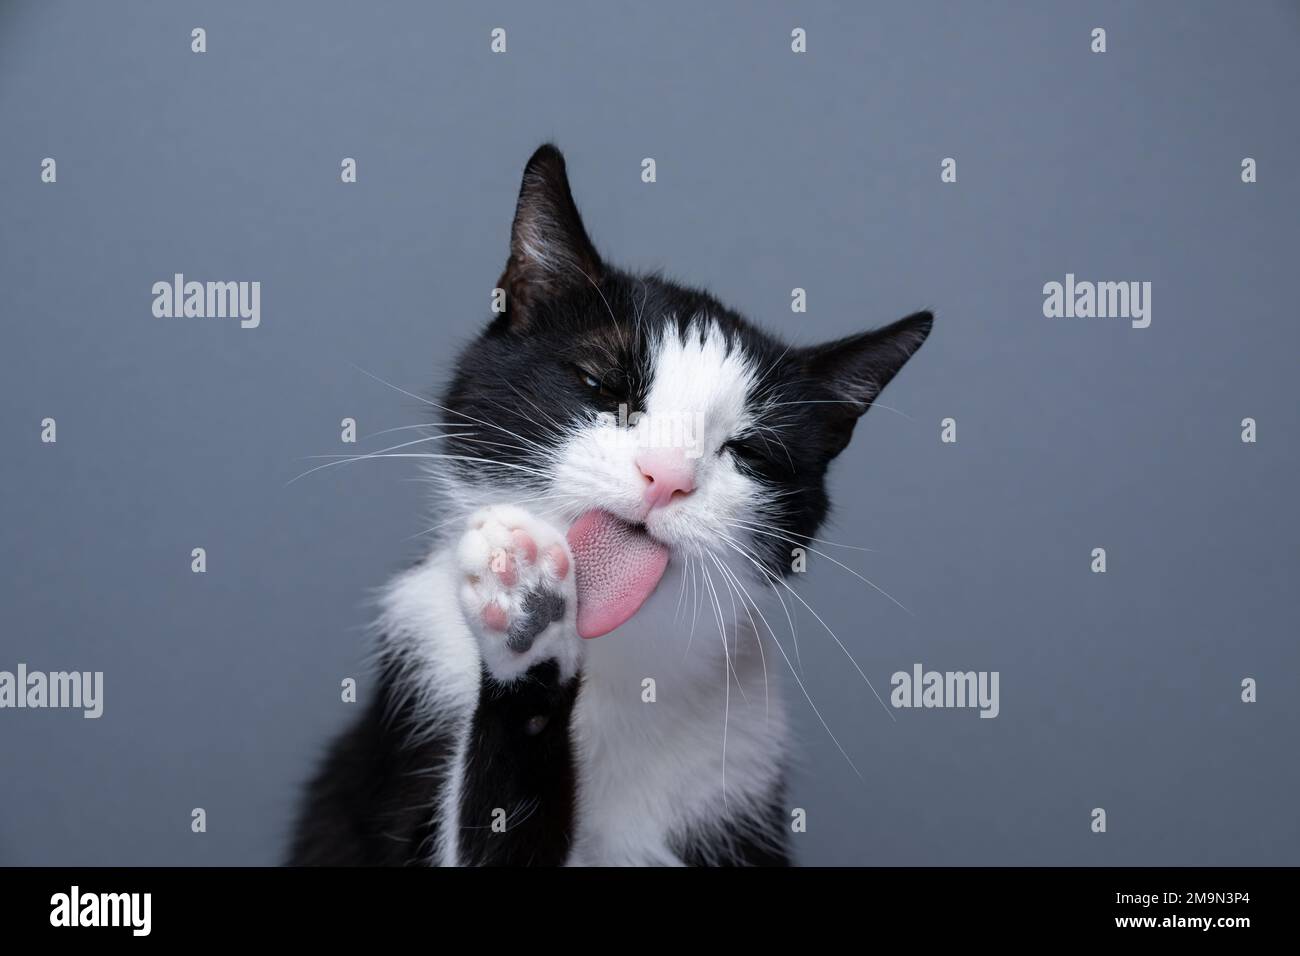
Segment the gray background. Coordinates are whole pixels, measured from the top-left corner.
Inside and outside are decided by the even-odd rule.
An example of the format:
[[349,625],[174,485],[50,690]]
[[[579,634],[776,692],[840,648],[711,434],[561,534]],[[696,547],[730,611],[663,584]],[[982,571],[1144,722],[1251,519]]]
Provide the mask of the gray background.
[[[97,722],[68,711],[0,711],[0,861],[17,864],[269,864],[280,859],[300,782],[352,711],[338,700],[340,678],[365,675],[367,596],[413,553],[425,503],[407,461],[368,461],[286,485],[317,454],[338,452],[338,420],[354,415],[364,434],[422,420],[418,404],[362,375],[356,365],[412,390],[442,381],[452,354],[486,318],[524,159],[546,138],[562,145],[588,227],[608,258],[701,284],[768,327],[808,343],[935,307],[937,331],[884,398],[905,414],[870,413],[834,473],[838,515],[824,536],[877,551],[835,553],[900,599],[911,616],[832,566],[808,577],[805,593],[881,687],[909,666],[1001,671],[1001,717],[983,721],[970,711],[883,711],[807,613],[799,629],[808,687],[866,778],[861,782],[799,703],[801,765],[790,799],[810,814],[800,859],[833,864],[1299,864],[1296,438],[1299,18],[1295,4],[675,4],[167,3],[5,3],[0,14],[0,287],[3,291],[0,668],[104,670],[107,711]],[[263,326],[152,317],[150,285],[179,271],[196,280],[261,280]],[[1071,271],[1083,279],[1152,281],[1153,324],[1043,318],[1041,285]],[[339,183],[341,157],[359,159],[360,183]],[[508,55],[487,52],[493,26],[508,28]],[[793,286],[809,289],[809,315],[791,316]],[[1090,54],[1089,30],[1108,28],[1110,52]],[[1239,442],[1242,417],[1259,419],[1259,444]],[[1259,160],[1259,184],[1240,183],[1241,157]],[[1243,676],[1259,679],[1259,703],[1238,701]],[[210,52],[190,53],[190,29],[206,26]],[[808,29],[810,53],[789,52],[793,26]],[[1089,552],[1108,548],[1109,573],[1089,573]],[[958,419],[958,444],[939,443],[942,417]],[[58,159],[58,184],[38,181],[42,157]],[[44,416],[58,419],[58,444],[38,442]],[[957,158],[959,182],[940,184],[939,161]],[[642,157],[657,158],[659,183],[639,182]],[[1109,833],[1089,832],[1094,806],[1109,810]],[[208,834],[189,832],[194,806],[209,811]],[[194,546],[208,549],[208,574],[189,571]]]

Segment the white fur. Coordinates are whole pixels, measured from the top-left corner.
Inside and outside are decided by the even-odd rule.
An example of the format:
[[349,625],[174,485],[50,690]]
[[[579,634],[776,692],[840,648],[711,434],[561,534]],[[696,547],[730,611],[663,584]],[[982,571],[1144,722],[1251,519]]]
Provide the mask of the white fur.
[[[742,609],[740,625],[732,618],[729,597],[720,593],[727,633],[725,650],[707,588],[701,595],[698,617],[689,583],[686,592],[691,599],[679,601],[685,568],[677,560],[637,617],[609,635],[591,642],[573,724],[580,759],[578,826],[572,863],[594,865],[676,864],[668,845],[688,833],[713,829],[743,810],[768,811],[759,801],[769,798],[783,768],[781,759],[787,735],[786,712],[770,644],[762,652]],[[642,680],[654,678],[657,700],[649,704],[642,701]],[[717,588],[723,588],[716,567],[712,572]]]
[[[476,637],[481,658],[497,681],[515,681],[539,662],[553,658],[559,664],[560,679],[567,680],[578,671],[583,643],[574,637],[577,604],[573,569],[574,563],[563,534],[522,509],[511,505],[494,505],[473,513],[456,547],[462,617]],[[483,622],[483,609],[490,603],[504,609],[513,621],[523,612],[525,594],[540,587],[559,593],[565,600],[564,618],[551,624],[535,637],[532,647],[525,653],[516,653],[505,644],[505,635],[488,629]],[[537,546],[537,560],[531,565],[519,563],[516,569],[517,580],[512,586],[503,584],[490,566],[495,549],[512,549],[511,530],[524,530]],[[548,547],[562,547],[567,565],[561,579],[545,554]]]
[[462,614],[458,591],[460,573],[451,550],[435,550],[424,562],[396,577],[383,592],[377,629],[385,643],[382,651],[403,662],[406,672],[405,686],[415,689],[417,709],[431,733],[450,731],[456,744],[440,799],[442,824],[431,859],[440,865],[456,865],[451,825],[458,820],[463,765],[470,721],[480,692],[480,657],[478,646]]
[[[684,341],[673,332],[661,338],[654,349],[652,382],[643,419],[632,431],[672,416],[695,416],[704,423],[694,493],[645,517],[643,498],[644,480],[635,464],[635,450],[602,430],[619,426],[597,420],[573,434],[555,455],[550,493],[563,504],[539,510],[559,529],[590,508],[603,508],[634,522],[644,518],[648,531],[674,551],[669,568],[654,594],[632,620],[606,636],[587,642],[583,681],[573,718],[579,785],[573,864],[679,864],[670,847],[687,835],[718,830],[742,811],[764,811],[784,768],[787,718],[778,678],[786,663],[768,631],[778,621],[761,597],[773,592],[724,538],[750,543],[731,521],[763,518],[764,489],[720,450],[724,442],[748,428],[745,400],[757,371],[741,353],[728,350],[717,326],[697,319]],[[421,566],[395,579],[385,595],[381,625],[419,679],[430,719],[458,733],[458,752],[442,797],[444,829],[433,861],[454,864],[450,827],[456,826],[464,739],[478,694],[480,653],[456,595],[461,582],[453,541],[441,543]],[[483,490],[453,483],[444,499],[461,513],[518,496],[518,489]],[[719,561],[759,605],[754,609],[732,595]],[[655,680],[657,702],[642,702],[643,680]]]
[[[643,519],[651,534],[674,547],[690,551],[710,551],[737,557],[725,544],[723,535],[736,535],[732,520],[762,517],[765,494],[756,481],[737,467],[729,455],[718,453],[725,441],[750,429],[745,402],[756,373],[748,359],[738,351],[727,352],[723,336],[715,324],[696,319],[683,342],[674,331],[661,336],[652,353],[653,377],[642,417],[626,436],[616,422],[598,421],[572,435],[559,449],[552,486],[570,502],[563,516],[571,520],[590,507],[600,507],[634,523]],[[656,435],[673,431],[655,423],[700,420],[704,423],[696,469],[696,489],[688,498],[644,516],[643,480],[634,460],[640,432]]]

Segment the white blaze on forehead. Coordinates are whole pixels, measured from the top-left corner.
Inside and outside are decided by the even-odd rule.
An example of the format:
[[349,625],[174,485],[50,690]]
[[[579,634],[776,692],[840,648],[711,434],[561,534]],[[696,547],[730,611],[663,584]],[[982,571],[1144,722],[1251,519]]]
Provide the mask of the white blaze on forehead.
[[755,380],[755,371],[752,363],[736,345],[729,350],[724,335],[715,322],[697,318],[692,320],[684,336],[679,334],[675,322],[668,323],[653,346],[651,362],[651,381],[645,403],[643,425],[654,425],[660,435],[674,428],[702,445],[697,453],[718,446],[747,423],[747,400]]
[[[730,350],[719,326],[698,316],[681,335],[676,320],[668,317],[665,329],[656,330],[648,351],[645,401],[621,421],[605,413],[577,427],[557,451],[551,481],[559,508],[570,523],[592,508],[606,510],[629,522],[643,522],[654,539],[689,553],[722,550],[738,519],[754,520],[765,513],[771,499],[761,482],[730,455],[718,454],[726,441],[753,428],[749,403],[762,378],[757,361],[744,353],[736,342]],[[664,449],[680,449],[689,461],[693,491],[666,507],[647,509],[645,465],[660,466],[651,456],[663,454],[663,463],[679,468],[675,453]]]

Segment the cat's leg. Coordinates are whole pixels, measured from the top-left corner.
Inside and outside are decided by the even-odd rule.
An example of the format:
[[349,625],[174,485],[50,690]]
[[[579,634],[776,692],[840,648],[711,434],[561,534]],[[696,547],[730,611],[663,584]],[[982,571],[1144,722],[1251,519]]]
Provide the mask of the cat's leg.
[[472,515],[456,549],[460,607],[478,643],[482,664],[480,696],[460,752],[454,807],[457,823],[443,861],[467,865],[558,865],[565,862],[572,842],[576,779],[570,722],[578,688],[583,643],[576,633],[576,597],[572,557],[563,534],[535,516],[512,506],[493,506]]
[[287,863],[291,865],[328,866],[427,865],[440,823],[434,782],[451,756],[455,737],[447,725],[430,725],[402,683],[401,669],[387,666],[380,668],[372,696],[354,724],[334,742],[303,797]]

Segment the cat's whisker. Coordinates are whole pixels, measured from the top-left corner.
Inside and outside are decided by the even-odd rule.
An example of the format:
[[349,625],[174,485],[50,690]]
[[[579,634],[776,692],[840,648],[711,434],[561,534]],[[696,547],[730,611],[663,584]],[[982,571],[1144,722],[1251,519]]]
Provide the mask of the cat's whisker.
[[780,383],[769,384],[769,378],[775,375],[786,356],[792,348],[792,344],[787,344],[780,354],[773,359],[757,376],[753,387],[756,402],[763,412],[769,411],[773,401],[782,395]]
[[625,333],[613,311],[600,286],[592,277],[575,262],[573,267],[583,275],[596,291],[610,316],[614,328],[619,331],[624,349],[626,345]]
[[679,593],[674,614],[674,622],[679,621],[682,610],[682,603],[686,589],[686,572],[692,559],[690,555],[683,555],[683,560],[681,570],[681,583],[679,589]]
[[864,411],[871,407],[879,407],[897,414],[915,423],[916,419],[896,408],[875,401],[841,400],[829,399],[827,400],[807,400],[777,403],[770,407],[776,407],[821,404],[845,404],[862,407]]
[[620,366],[620,361],[610,350],[604,343],[596,339],[593,339],[587,344],[599,350],[610,363],[606,372],[616,369]]
[[[409,453],[393,454],[377,452],[370,454],[356,456],[338,455],[326,455],[306,456],[315,459],[326,458],[335,460],[310,471],[299,477],[303,477],[329,465],[341,465],[357,461],[385,459],[406,459],[445,460],[474,462],[486,465],[522,471],[546,480],[548,476],[544,472],[524,466],[504,461],[464,455],[425,453]],[[424,477],[433,480],[445,479],[449,477],[436,472],[432,472]]]
[[[476,444],[522,452],[531,454],[530,450],[521,446],[511,444],[502,442],[495,442],[488,439],[473,438],[468,434],[452,436],[454,438]],[[548,462],[552,459],[546,458],[542,462]]]
[[769,682],[762,636],[750,610],[751,604],[776,641],[776,636],[764,617],[760,608],[753,601],[748,592],[730,569],[715,555],[710,552],[709,556],[718,568],[733,595],[741,595],[741,604],[745,609],[755,636],[755,640],[758,647],[763,672],[765,703],[765,718],[770,718],[770,705]]
[[759,556],[736,539],[719,530],[719,536],[756,566],[761,573],[757,579],[770,587],[780,603],[787,619],[794,646],[797,661],[802,672],[803,667],[797,629],[793,616],[782,595],[769,578],[776,578],[776,574],[763,565]]
[[547,483],[551,477],[542,471],[513,463],[474,456],[456,455],[444,455],[429,453],[403,453],[401,454],[376,454],[348,457],[342,461],[334,461],[311,470],[297,477],[303,477],[330,464],[344,464],[354,461],[376,459],[417,459],[429,461],[461,461],[478,463],[490,468],[497,467],[522,472]]
[[[721,767],[721,788],[724,810],[729,810],[727,794],[726,773],[726,760],[729,724],[730,678],[734,672],[726,642],[725,632],[722,621],[720,605],[707,567],[702,568],[717,608],[719,631],[727,666],[724,672],[724,722],[722,740]],[[739,676],[736,683],[740,686]]]
[[322,455],[304,456],[308,459],[344,459],[331,461],[306,471],[287,482],[286,486],[292,484],[300,479],[325,468],[373,457],[390,457],[384,454],[391,451],[445,438],[451,438],[457,436],[444,434],[414,440],[392,446],[375,452],[358,455]]
[[[536,412],[544,417],[551,425],[555,434],[562,436],[566,433],[563,426],[539,407],[536,402],[524,395],[516,388],[514,384],[507,381],[506,384],[518,397],[529,404]],[[540,429],[544,426],[530,418],[527,419]]]
[[[486,399],[489,403],[513,416],[520,416],[544,435],[551,435],[562,440],[567,435],[562,427],[551,418],[552,425],[545,425],[523,412],[517,407],[508,406],[495,399]],[[523,441],[529,441],[540,454],[551,454],[553,449],[534,441],[525,438],[514,432],[508,432]],[[513,385],[507,382],[508,387],[515,391],[518,396],[533,405],[537,409],[536,404],[527,399],[515,389]],[[502,426],[498,426],[504,430],[509,431]]]
[[[473,437],[474,433],[466,432],[463,433],[445,433],[392,446],[388,449],[381,449],[373,452],[356,455],[328,454],[302,456],[306,459],[336,459],[330,464],[343,464],[353,461],[363,460],[370,457],[385,457],[385,452],[445,438],[493,447],[525,451],[522,447]],[[309,471],[297,477],[302,477],[313,472]]]
[[[791,472],[795,472],[795,468],[792,457],[784,441],[775,431],[771,426],[765,425],[760,423],[752,426],[762,432],[772,432],[774,438],[781,448],[787,459]],[[764,436],[764,443],[767,447],[767,440]]]
[[[804,696],[811,709],[841,755],[860,779],[865,779],[832,730],[822,714],[813,701],[798,672],[779,642],[775,642],[793,677]],[[739,552],[744,556],[744,552]]]
[[[509,505],[518,506],[548,500],[580,500],[580,496],[568,493],[556,493],[552,494],[541,495],[518,499],[504,503]],[[409,536],[405,540],[411,540],[431,534],[450,525],[463,523],[468,517],[463,513]]]
[[[778,578],[779,583],[797,600],[809,611],[833,639],[866,683],[892,722],[896,722],[895,716],[885,703],[866,674],[851,653],[835,633],[810,604],[806,601],[783,579]],[[762,568],[763,566],[751,558],[751,562]],[[769,574],[773,573],[764,569]]]
[[[498,424],[496,429],[526,444],[502,447],[513,447],[522,452],[536,456],[543,461],[551,462],[557,459],[556,450]],[[543,426],[525,415],[521,416],[542,434],[553,434],[562,439],[561,434]],[[520,414],[518,409],[509,409],[499,403],[491,403],[516,415]]]
[[382,435],[400,431],[416,429],[449,428],[466,428],[466,425],[454,425],[449,423],[433,422],[423,422],[421,423],[411,424],[383,429],[360,436],[362,441],[368,440]]
[[686,647],[683,653],[683,662],[689,656],[698,619],[700,599],[700,591],[697,576],[697,568],[695,562],[690,562],[691,578],[691,586],[693,602],[693,606],[691,626]]
[[[732,645],[731,645],[733,657],[738,656],[739,617],[735,599],[735,593],[728,588],[728,594],[731,601],[731,616],[729,619],[731,625]],[[737,682],[739,685],[739,678],[737,674]]]
[[759,528],[751,526],[747,529],[754,533],[776,538],[800,547],[805,547],[810,551],[830,561],[871,587],[911,616],[915,616],[909,609],[887,592],[852,568],[811,545],[803,545],[788,538],[784,535]]
[[636,326],[639,330],[644,313],[645,306],[648,299],[648,286],[644,280],[640,280],[640,284],[642,295],[641,303],[635,312]]
[[452,409],[402,388],[354,364],[354,369],[382,384],[393,389],[398,392],[449,414],[455,415],[475,423],[502,431],[514,438],[525,442],[539,451],[546,452],[546,448],[496,423],[476,418],[458,410]]
[[[829,546],[869,553],[879,553],[877,549],[849,545],[814,536],[806,535],[791,531],[784,531],[781,533],[808,541],[815,541]],[[735,519],[734,524],[750,529],[757,527],[740,519]],[[793,544],[797,542],[788,542]]]
[[796,660],[801,671],[803,670],[800,647],[796,625],[782,594],[777,589],[772,581],[768,580],[762,581],[769,587],[780,603],[787,618],[793,641],[796,654]]
[[719,634],[723,647],[728,671],[731,677],[735,677],[739,690],[744,698],[744,690],[738,674],[735,669],[726,640],[727,630],[725,623],[725,617],[717,591],[706,566],[703,569],[710,594],[714,605],[715,617],[719,630]]

